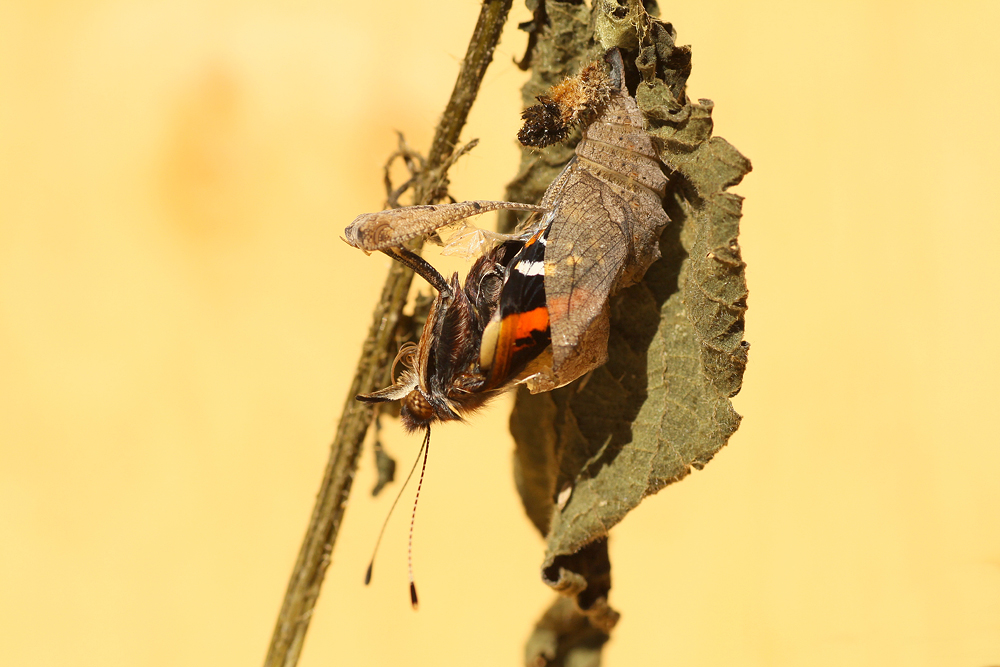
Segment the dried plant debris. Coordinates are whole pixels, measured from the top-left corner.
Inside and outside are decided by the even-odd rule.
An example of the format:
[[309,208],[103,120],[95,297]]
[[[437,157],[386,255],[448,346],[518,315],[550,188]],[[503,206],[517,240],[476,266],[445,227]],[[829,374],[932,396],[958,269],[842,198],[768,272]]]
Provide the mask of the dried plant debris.
[[373,451],[377,476],[376,482],[371,492],[372,496],[378,496],[384,487],[395,480],[396,462],[385,450],[381,440],[381,428],[380,415],[376,414],[374,418],[375,428],[376,435],[374,441]]
[[581,123],[590,124],[607,103],[616,87],[602,65],[596,61],[583,68],[580,73],[557,84],[546,94],[537,97],[538,103],[524,110],[521,117],[525,122],[517,138],[522,145],[542,148],[562,141],[568,137],[574,125]]
[[[741,421],[729,399],[740,390],[749,345],[742,339],[747,293],[738,237],[742,198],[728,191],[750,171],[750,162],[725,140],[712,136],[711,101],[689,101],[684,87],[691,70],[691,49],[676,45],[673,27],[636,12],[644,24],[635,28],[635,50],[624,53],[638,103],[669,178],[663,204],[671,221],[658,241],[661,258],[650,266],[643,280],[611,299],[607,363],[574,383],[552,392],[532,395],[519,389],[510,427],[516,443],[515,479],[528,516],[547,540],[542,579],[560,593],[572,597],[597,630],[608,632],[618,617],[606,600],[611,581],[606,539],[609,530],[645,497],[703,467],[725,443]],[[540,153],[527,150],[522,171],[509,188],[508,198],[529,202],[540,178],[560,165],[546,156],[555,146]],[[575,59],[549,42],[542,30],[533,55],[536,73],[572,66]],[[568,26],[583,23],[578,8],[549,1],[546,5],[555,39],[565,40]],[[579,35],[575,53],[590,53]],[[532,87],[531,97],[543,94]]]
[[607,633],[593,626],[586,615],[581,613],[571,599],[559,596],[538,622],[525,647],[525,665],[529,667],[597,667],[600,663],[600,654],[603,646],[610,637]]

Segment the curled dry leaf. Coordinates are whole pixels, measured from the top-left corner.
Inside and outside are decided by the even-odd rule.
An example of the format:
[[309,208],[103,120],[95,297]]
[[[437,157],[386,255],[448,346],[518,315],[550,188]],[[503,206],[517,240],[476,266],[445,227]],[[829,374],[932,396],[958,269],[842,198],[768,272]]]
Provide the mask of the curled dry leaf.
[[[676,46],[672,26],[651,20],[635,59],[638,103],[658,144],[660,159],[671,174],[664,203],[671,220],[659,241],[661,259],[651,265],[643,280],[611,299],[608,362],[577,382],[550,393],[533,395],[519,390],[510,426],[516,443],[515,477],[527,514],[547,540],[542,578],[556,590],[573,598],[596,627],[608,632],[618,615],[606,605],[611,576],[605,540],[609,530],[645,497],[705,465],[736,430],[740,419],[728,399],[740,390],[749,345],[742,340],[747,291],[738,241],[741,198],[727,191],[750,171],[750,162],[722,138],[712,137],[711,101],[688,101],[683,88],[690,70],[690,49]],[[545,157],[526,167],[510,187],[509,198],[531,198],[537,175],[546,171]],[[544,41],[540,39],[535,62],[544,51]]]
[[570,598],[558,597],[538,622],[525,647],[525,665],[529,667],[538,667],[571,665],[575,667],[597,667],[600,663],[600,654],[603,646],[609,638],[608,634],[593,626],[586,615],[582,614]]

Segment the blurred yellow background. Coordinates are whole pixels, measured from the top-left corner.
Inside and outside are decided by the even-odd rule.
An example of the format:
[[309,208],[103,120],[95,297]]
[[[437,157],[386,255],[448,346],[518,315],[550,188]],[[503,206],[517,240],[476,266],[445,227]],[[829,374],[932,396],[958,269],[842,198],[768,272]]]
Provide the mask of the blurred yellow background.
[[[4,665],[256,665],[263,657],[388,259],[351,250],[337,238],[355,215],[382,207],[381,166],[403,130],[413,146],[425,152],[478,14],[476,2],[76,1],[8,0],[0,5],[0,636]],[[690,94],[716,101],[716,130],[752,159],[755,171],[735,190],[747,197],[741,238],[751,293],[746,335],[753,347],[738,410],[746,417],[740,431],[705,470],[647,500],[612,533],[613,603],[624,615],[606,652],[606,665],[947,666],[1000,665],[1000,448],[998,444],[1000,181],[1000,3],[983,2],[729,2],[663,3],[662,14],[695,49]],[[467,424],[437,429],[416,527],[415,560],[422,609],[409,610],[405,568],[407,510],[392,519],[371,586],[362,586],[364,567],[393,493],[372,500],[372,453],[366,452],[300,665],[516,665],[526,636],[553,595],[539,580],[542,544],[521,511],[512,483],[506,400]],[[463,136],[482,143],[451,172],[457,198],[498,198],[517,168],[521,73],[513,65],[527,39],[513,27],[529,15],[518,3]],[[420,442],[387,422],[386,444],[407,468]]]

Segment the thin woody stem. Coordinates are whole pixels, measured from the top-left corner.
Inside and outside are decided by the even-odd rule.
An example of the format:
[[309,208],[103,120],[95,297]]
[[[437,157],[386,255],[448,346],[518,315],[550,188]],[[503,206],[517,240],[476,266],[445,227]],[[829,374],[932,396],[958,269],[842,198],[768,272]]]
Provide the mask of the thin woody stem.
[[[355,400],[355,395],[373,392],[392,360],[389,352],[414,272],[395,262],[389,272],[369,330],[344,407],[309,524],[290,578],[265,661],[265,667],[294,667],[297,663],[343,517],[365,435],[373,417],[373,406]],[[441,199],[446,189],[446,173],[449,161],[501,34],[512,0],[485,0],[448,104],[438,125],[425,168],[419,175],[413,189],[415,204],[428,204]],[[419,242],[412,249],[419,253]]]

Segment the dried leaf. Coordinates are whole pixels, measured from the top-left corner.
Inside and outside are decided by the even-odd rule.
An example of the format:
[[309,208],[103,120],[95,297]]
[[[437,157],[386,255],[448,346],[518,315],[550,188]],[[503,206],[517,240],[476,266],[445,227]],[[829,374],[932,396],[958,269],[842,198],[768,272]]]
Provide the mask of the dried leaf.
[[373,451],[377,476],[376,482],[372,490],[372,496],[378,496],[384,487],[395,480],[396,462],[385,450],[382,444],[380,436],[381,425],[379,416],[375,416],[375,423],[376,434],[374,442]]
[[[706,464],[736,430],[740,419],[728,399],[739,391],[749,345],[742,340],[747,291],[737,237],[742,198],[726,191],[750,171],[750,162],[723,139],[711,136],[711,101],[689,102],[683,88],[690,69],[690,49],[675,46],[672,26],[652,21],[635,62],[641,78],[636,97],[659,147],[660,159],[672,173],[664,203],[671,220],[660,240],[661,259],[652,265],[643,280],[612,299],[607,363],[579,381],[552,393],[532,395],[519,390],[510,426],[517,444],[515,478],[529,517],[548,540],[542,576],[553,588],[573,598],[595,626],[608,631],[618,615],[607,606],[610,572],[605,539],[610,529],[644,498]],[[512,185],[508,195],[521,195],[544,159],[530,166]]]
[[608,634],[596,628],[589,622],[588,617],[578,610],[572,600],[560,596],[545,613],[537,624],[525,647],[525,666],[530,667],[599,667],[601,649],[609,638]]

